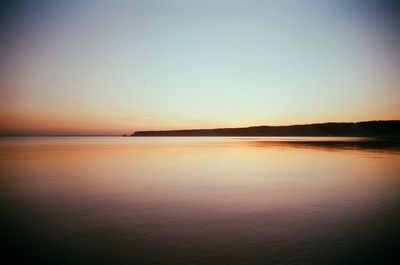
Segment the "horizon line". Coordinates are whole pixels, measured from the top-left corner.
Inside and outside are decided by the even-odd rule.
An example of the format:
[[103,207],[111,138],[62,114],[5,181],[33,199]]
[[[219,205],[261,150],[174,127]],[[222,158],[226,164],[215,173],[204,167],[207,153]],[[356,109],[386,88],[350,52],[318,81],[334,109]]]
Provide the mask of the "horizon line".
[[197,128],[179,129],[157,130],[137,130],[139,131],[131,130],[129,132],[113,133],[109,134],[99,133],[100,134],[92,133],[87,134],[83,133],[60,133],[62,134],[56,133],[55,134],[49,133],[11,133],[7,132],[1,133],[0,131],[0,137],[112,137],[129,136],[137,132],[154,132],[187,131],[204,130],[239,129],[253,128],[262,127],[279,127],[302,126],[312,125],[333,124],[351,124],[373,122],[400,122],[400,119],[391,119],[387,120],[373,120],[353,121],[349,121],[339,122],[335,121],[310,123],[292,124],[286,125],[257,125],[237,127],[225,127],[203,128]]
[[264,127],[280,127],[301,126],[312,125],[333,124],[350,124],[373,122],[400,122],[400,119],[390,119],[388,120],[370,120],[354,121],[332,122],[334,121],[325,122],[303,123],[296,124],[282,125],[253,125],[249,126],[233,127],[221,127],[205,128],[201,128],[179,129],[157,130],[142,130],[136,132],[140,132],[171,131],[177,131],[198,130],[208,130],[229,129],[243,129],[247,128]]

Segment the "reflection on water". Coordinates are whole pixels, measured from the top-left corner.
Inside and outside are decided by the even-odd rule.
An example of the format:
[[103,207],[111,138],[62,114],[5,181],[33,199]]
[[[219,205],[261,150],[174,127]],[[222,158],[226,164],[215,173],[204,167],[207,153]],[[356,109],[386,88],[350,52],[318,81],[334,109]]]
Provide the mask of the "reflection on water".
[[37,262],[52,264],[368,264],[383,264],[395,256],[400,231],[400,156],[398,143],[358,138],[165,138],[98,138],[94,137],[58,138],[4,138],[0,140],[0,216],[4,247],[8,252],[7,257],[15,263],[31,264]]
[[291,138],[285,139],[281,137],[280,138],[276,137],[274,140],[268,139],[261,140],[257,139],[253,139],[248,143],[258,146],[262,147],[285,146],[291,147],[306,148],[336,151],[351,150],[376,151],[377,152],[400,152],[400,139],[394,138],[366,138],[344,137],[315,137],[308,139],[304,137]]

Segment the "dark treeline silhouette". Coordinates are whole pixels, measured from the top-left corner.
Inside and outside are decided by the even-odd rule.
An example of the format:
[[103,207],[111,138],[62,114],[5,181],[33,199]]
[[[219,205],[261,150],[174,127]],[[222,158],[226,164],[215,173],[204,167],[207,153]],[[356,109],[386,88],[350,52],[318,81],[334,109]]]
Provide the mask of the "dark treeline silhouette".
[[391,137],[400,137],[400,120],[390,120],[386,121],[370,121],[351,123],[337,123],[333,122],[327,123],[310,124],[302,125],[278,126],[257,126],[242,128],[230,128],[208,129],[173,130],[159,131],[139,131],[135,132],[130,136],[368,136]]

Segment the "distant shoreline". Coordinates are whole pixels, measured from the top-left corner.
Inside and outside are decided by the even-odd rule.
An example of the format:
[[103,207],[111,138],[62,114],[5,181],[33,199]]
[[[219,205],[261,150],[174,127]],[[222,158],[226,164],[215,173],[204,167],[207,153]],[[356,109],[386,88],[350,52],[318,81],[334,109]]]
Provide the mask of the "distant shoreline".
[[49,134],[14,134],[16,135],[10,134],[3,134],[5,135],[0,135],[0,138],[15,137],[121,137],[121,135],[119,134],[108,135],[104,135],[86,134],[88,135],[80,134],[75,134],[63,135],[59,135],[53,134],[55,135]]
[[296,125],[280,126],[257,126],[237,128],[196,129],[180,130],[145,131],[136,131],[129,136],[138,137],[203,137],[234,136],[239,137],[243,136],[252,137],[260,136],[283,137],[307,137],[305,136],[323,137],[400,137],[400,120],[387,120],[383,121],[346,122],[332,122]]

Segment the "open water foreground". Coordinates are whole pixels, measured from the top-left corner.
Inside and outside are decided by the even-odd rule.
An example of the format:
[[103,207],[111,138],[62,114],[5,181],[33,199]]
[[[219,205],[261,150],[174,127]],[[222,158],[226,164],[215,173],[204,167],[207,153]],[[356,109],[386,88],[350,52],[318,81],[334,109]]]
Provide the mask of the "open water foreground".
[[362,138],[258,137],[254,138],[226,137],[35,137],[2,137],[0,141],[0,224],[3,264],[191,264],[245,265],[268,264],[334,265],[339,264],[400,264],[398,248],[400,241],[400,145]]

